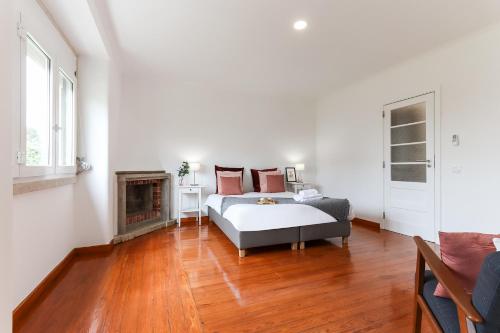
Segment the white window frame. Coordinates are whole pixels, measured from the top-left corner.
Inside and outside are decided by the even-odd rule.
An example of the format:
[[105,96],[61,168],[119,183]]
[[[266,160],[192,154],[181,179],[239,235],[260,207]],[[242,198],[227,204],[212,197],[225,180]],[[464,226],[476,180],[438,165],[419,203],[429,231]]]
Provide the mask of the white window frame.
[[50,136],[49,140],[50,144],[50,154],[49,156],[51,164],[50,166],[26,166],[26,138],[27,134],[26,117],[26,66],[27,46],[28,40],[31,40],[44,54],[49,60],[49,93],[50,95],[49,100],[50,118],[49,123],[50,128],[53,128],[54,120],[54,91],[53,68],[54,60],[33,36],[27,33],[26,35],[21,38],[21,104],[20,143],[18,151],[18,162],[20,170],[19,171],[21,177],[30,177],[54,174],[54,133],[52,129],[50,132]]
[[[77,95],[77,80],[66,73],[63,68],[59,64],[56,56],[52,55],[39,43],[34,35],[29,32],[24,32],[20,24],[19,34],[20,40],[20,118],[19,142],[16,161],[19,167],[17,178],[34,177],[60,175],[76,174],[77,165],[76,167],[77,109],[76,97]],[[51,166],[26,166],[26,136],[27,132],[26,119],[26,66],[27,46],[28,38],[46,55],[50,62],[49,72],[50,78],[50,96],[49,100],[50,114],[50,156]],[[63,75],[73,84],[73,148],[72,146],[74,161],[72,166],[58,166],[58,156],[59,138],[57,132],[59,128],[59,84],[61,75]]]
[[[54,161],[56,170],[55,171],[56,174],[76,174],[76,144],[77,134],[76,136],[77,128],[76,95],[76,80],[74,80],[66,73],[62,67],[59,67],[57,71],[57,97],[55,111],[55,117],[56,121],[54,126],[54,138],[55,136],[54,147],[55,151],[54,156],[55,161]],[[73,145],[72,149],[73,153],[73,166],[60,166],[58,162],[60,153],[59,150],[59,130],[60,109],[59,100],[60,102],[59,89],[59,83],[62,76],[69,81],[72,85],[72,94],[73,92],[72,100],[73,106],[72,110],[73,112],[72,135],[72,141]]]

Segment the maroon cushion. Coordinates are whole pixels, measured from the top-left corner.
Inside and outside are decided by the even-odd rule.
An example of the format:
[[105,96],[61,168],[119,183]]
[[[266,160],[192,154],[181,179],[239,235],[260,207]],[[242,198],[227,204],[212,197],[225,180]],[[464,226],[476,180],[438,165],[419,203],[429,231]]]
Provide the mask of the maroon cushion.
[[220,179],[220,186],[219,190],[221,195],[239,195],[243,194],[241,187],[241,178],[239,177],[227,177],[221,176]]
[[285,192],[284,175],[280,174],[281,175],[268,175],[266,176],[267,182],[267,192],[270,193],[276,193]]
[[255,192],[261,192],[260,184],[259,171],[263,172],[264,171],[277,171],[277,168],[272,168],[268,169],[251,169],[252,180],[254,191]]
[[217,175],[217,171],[240,171],[241,173],[242,180],[243,178],[244,170],[243,166],[242,168],[226,167],[222,167],[217,165],[215,165],[216,187],[216,193],[220,193],[218,192]]

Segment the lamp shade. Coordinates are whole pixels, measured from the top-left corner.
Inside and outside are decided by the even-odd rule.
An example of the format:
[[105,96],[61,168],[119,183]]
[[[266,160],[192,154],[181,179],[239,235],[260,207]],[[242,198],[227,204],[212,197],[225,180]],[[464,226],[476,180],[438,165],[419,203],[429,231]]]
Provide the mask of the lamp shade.
[[302,163],[298,164],[297,165],[296,163],[295,168],[297,171],[301,171],[305,170],[305,165]]
[[199,171],[201,166],[200,163],[195,162],[191,162],[190,164],[189,162],[190,169],[193,171]]

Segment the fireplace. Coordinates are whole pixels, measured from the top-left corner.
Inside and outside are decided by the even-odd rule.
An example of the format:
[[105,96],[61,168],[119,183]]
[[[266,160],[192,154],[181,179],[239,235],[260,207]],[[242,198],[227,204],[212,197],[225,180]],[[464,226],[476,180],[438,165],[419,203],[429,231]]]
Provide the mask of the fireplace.
[[115,238],[115,243],[131,239],[145,233],[153,231],[165,226],[170,223],[175,223],[170,218],[170,199],[171,175],[163,171],[123,171],[116,172],[118,184],[118,219],[117,234]]
[[161,188],[163,179],[153,179],[151,180],[130,180],[126,182],[126,225],[129,226],[138,223],[146,222],[150,220],[159,219],[161,216]]

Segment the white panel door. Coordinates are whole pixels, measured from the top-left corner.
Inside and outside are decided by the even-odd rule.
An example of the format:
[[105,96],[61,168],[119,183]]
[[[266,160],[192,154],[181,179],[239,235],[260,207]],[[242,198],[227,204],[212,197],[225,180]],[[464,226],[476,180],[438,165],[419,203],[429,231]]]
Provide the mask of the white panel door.
[[435,236],[435,162],[434,139],[434,125],[435,99],[434,92],[387,105],[384,108],[384,211],[385,217],[384,228],[396,232],[411,236],[418,235],[429,241],[434,241]]

